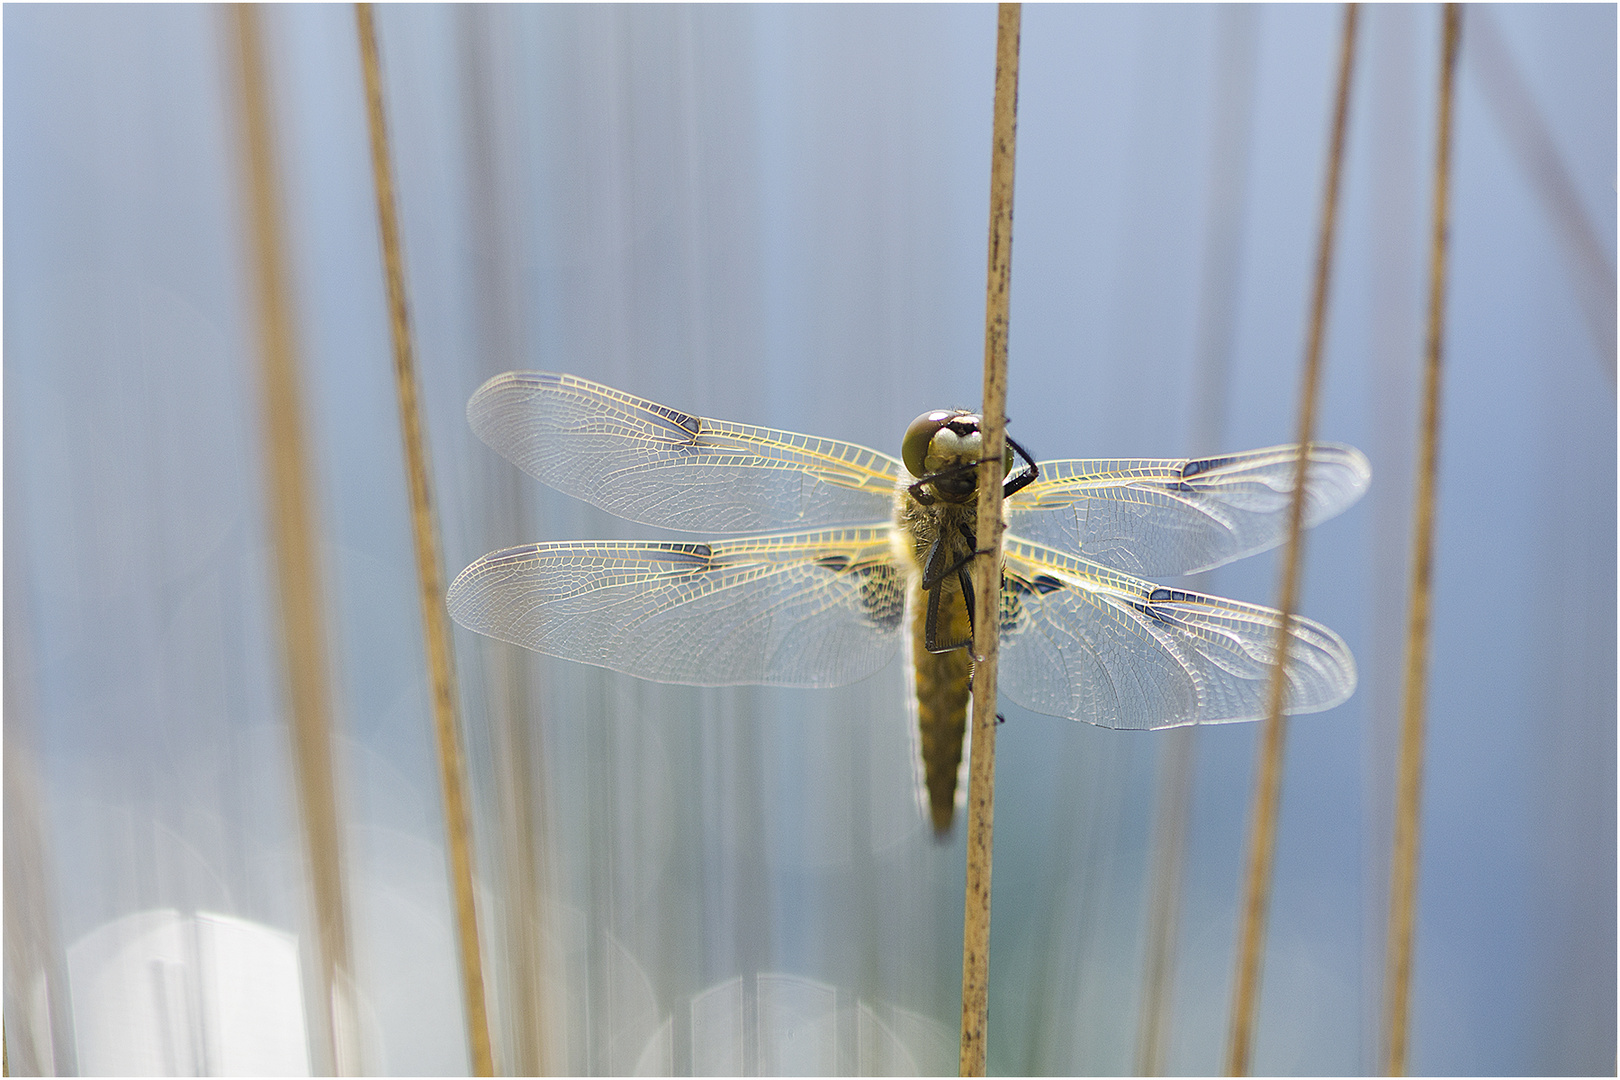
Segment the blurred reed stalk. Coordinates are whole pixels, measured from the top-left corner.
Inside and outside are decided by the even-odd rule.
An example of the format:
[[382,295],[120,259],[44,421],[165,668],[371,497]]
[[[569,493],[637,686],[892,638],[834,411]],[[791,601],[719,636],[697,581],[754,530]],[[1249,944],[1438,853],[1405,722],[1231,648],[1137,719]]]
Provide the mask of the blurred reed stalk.
[[[1187,452],[1193,458],[1221,452],[1226,425],[1249,156],[1253,123],[1254,73],[1257,58],[1258,12],[1251,4],[1229,4],[1216,9],[1215,76],[1208,199],[1209,213],[1203,258],[1193,401]],[[1183,871],[1198,734],[1196,725],[1167,730],[1159,741],[1159,766],[1149,888],[1142,999],[1139,1011],[1135,1068],[1139,1075],[1160,1075],[1164,1070],[1171,1017]],[[1198,590],[1207,590],[1208,572],[1189,579]]]
[[325,1014],[312,1025],[330,1068],[339,1075],[356,1075],[360,1067],[340,831],[330,739],[331,716],[323,599],[302,407],[302,392],[295,340],[268,82],[258,7],[239,3],[231,8],[237,58],[244,192],[250,235],[251,279],[255,287],[260,334],[265,453],[270,491],[270,512],[298,793],[314,898],[320,992]]
[[1001,493],[1006,430],[1007,346],[1021,7],[1017,3],[999,5],[991,173],[985,362],[981,428],[983,453],[979,466],[976,536],[981,550],[997,553],[992,559],[975,559],[975,659],[973,677],[959,1074],[982,1077],[986,1071],[990,916],[1000,590],[1003,509]]
[[1577,298],[1606,365],[1611,385],[1616,382],[1616,272],[1608,258],[1598,230],[1587,211],[1547,125],[1497,29],[1493,13],[1481,6],[1470,17],[1469,57],[1482,92],[1529,181],[1546,208],[1570,265]]
[[1434,557],[1433,542],[1446,267],[1454,87],[1461,28],[1461,7],[1455,3],[1444,6],[1434,184],[1425,367],[1413,525],[1411,596],[1408,625],[1392,868],[1386,975],[1386,1074],[1405,1075],[1408,1053],[1408,1025],[1426,691]]
[[1329,293],[1349,99],[1359,8],[1353,3],[1346,6],[1342,30],[1338,79],[1332,122],[1301,393],[1297,449],[1279,603],[1279,619],[1275,657],[1268,690],[1268,711],[1262,728],[1253,805],[1230,1022],[1226,1074],[1247,1075],[1251,1064],[1262,949],[1272,881],[1285,730],[1284,705],[1290,632],[1298,597],[1301,572],[1301,533],[1310,445],[1314,437],[1327,301]]
[[[493,774],[499,823],[498,866],[486,869],[486,881],[495,878],[501,890],[494,912],[499,927],[486,930],[488,940],[502,943],[487,974],[492,984],[499,978],[509,1007],[492,1010],[501,1022],[491,1033],[507,1071],[519,1076],[551,1072],[548,1006],[542,975],[547,960],[544,926],[545,864],[540,844],[544,835],[545,771],[538,739],[531,739],[531,722],[540,731],[540,701],[530,688],[530,666],[521,647],[482,637],[477,643],[486,671],[486,700],[493,741]],[[523,100],[510,66],[511,7],[470,4],[456,8],[463,88],[474,283],[477,384],[496,372],[526,367],[524,300],[519,286],[525,249],[524,202],[514,173],[518,139],[510,125],[510,103]],[[480,469],[483,527],[502,547],[520,543],[531,498],[526,476],[516,470]]]
[[376,32],[371,5],[360,3],[355,8],[366,97],[371,156],[384,261],[398,400],[410,497],[425,645],[428,657],[453,896],[469,1057],[475,1076],[494,1075],[473,885],[470,815],[466,795],[466,771],[456,707],[457,696],[438,529],[433,508],[428,455],[418,401],[414,351],[408,313],[402,251],[392,179]]
[[[19,1071],[24,1075],[75,1075],[77,1071],[71,1028],[71,1005],[66,976],[65,953],[60,943],[52,857],[34,733],[38,720],[32,642],[25,619],[23,592],[15,583],[24,581],[22,539],[14,533],[5,547],[5,580],[13,584],[4,597],[3,616],[5,650],[0,715],[3,719],[3,818],[5,829],[3,849],[3,955],[5,1018],[12,1022],[8,1027],[0,1019],[0,1038],[6,1076],[13,1041],[19,1052]],[[14,496],[15,485],[6,487],[8,504]]]

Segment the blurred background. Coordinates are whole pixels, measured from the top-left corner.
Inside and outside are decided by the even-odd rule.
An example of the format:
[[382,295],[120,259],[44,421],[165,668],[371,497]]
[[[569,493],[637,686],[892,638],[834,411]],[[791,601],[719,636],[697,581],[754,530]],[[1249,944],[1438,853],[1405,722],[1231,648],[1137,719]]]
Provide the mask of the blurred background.
[[[4,393],[5,1041],[13,1073],[292,1072],[329,1069],[279,637],[233,48],[222,8],[9,6],[4,14]],[[535,540],[658,536],[541,488],[476,441],[463,415],[473,389],[509,368],[573,372],[696,413],[896,449],[906,422],[926,409],[978,403],[996,12],[990,6],[408,7],[377,11],[414,327],[448,576],[489,550]],[[1470,7],[1458,80],[1433,650],[1411,1028],[1413,1073],[1613,1073],[1616,1035],[1615,7]],[[528,653],[455,629],[462,724],[469,754],[480,928],[497,1068],[510,1073],[955,1072],[964,830],[937,844],[914,795],[912,739],[899,664],[842,691],[668,687]],[[1024,11],[1010,342],[1011,430],[1037,458],[1166,456],[1292,441],[1341,8],[1034,5]],[[373,1073],[459,1073],[469,1068],[353,10],[276,6],[262,14],[318,517],[358,1065]],[[1382,972],[1439,54],[1439,10],[1399,4],[1363,12],[1318,437],[1361,446],[1374,466],[1369,497],[1310,535],[1302,611],[1343,634],[1360,662],[1361,688],[1343,707],[1291,722],[1254,1071],[1333,1074],[1380,1071]],[[1003,705],[996,828],[989,1067],[999,1073],[1135,1073],[1161,734],[1101,730]],[[1171,1073],[1216,1073],[1222,1065],[1256,724],[1198,731],[1164,1064]],[[1206,575],[1199,588],[1274,604],[1275,552]]]

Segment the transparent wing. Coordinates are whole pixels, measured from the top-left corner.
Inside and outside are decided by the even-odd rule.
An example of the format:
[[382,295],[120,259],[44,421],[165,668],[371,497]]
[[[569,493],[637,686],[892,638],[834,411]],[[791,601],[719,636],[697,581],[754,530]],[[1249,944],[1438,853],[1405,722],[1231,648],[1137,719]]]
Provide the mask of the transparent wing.
[[[1076,719],[1111,728],[1146,729],[1260,718],[1264,713],[1279,616],[1273,609],[1190,592],[1162,588],[1009,535],[1005,547],[1006,574],[1001,603],[1002,647],[999,686],[1010,699],[1034,711]],[[1357,682],[1353,657],[1342,639],[1316,621],[1295,618],[1287,668],[1286,712],[1299,713],[1326,710],[1348,699]]]
[[900,463],[887,455],[853,444],[697,417],[567,374],[511,372],[488,380],[470,399],[467,411],[472,428],[488,445],[541,482],[626,519],[672,529],[721,533],[796,527],[858,524],[889,518]]
[[604,667],[654,681],[706,686],[760,684],[808,687],[842,686],[882,669],[896,650],[904,607],[904,580],[891,560],[887,525],[862,528],[745,538],[711,543],[570,542],[530,545],[492,553],[471,564],[452,584],[448,596],[449,613],[463,627],[553,656]]
[[[1009,499],[1009,528],[1022,537],[1114,569],[1150,577],[1196,573],[1275,546],[1285,539],[1296,446],[1284,446],[1195,460],[1065,460],[1040,463],[1040,478]],[[1364,455],[1353,447],[1320,443],[1312,445],[1307,474],[1305,526],[1314,526],[1353,505],[1369,487],[1371,469]]]

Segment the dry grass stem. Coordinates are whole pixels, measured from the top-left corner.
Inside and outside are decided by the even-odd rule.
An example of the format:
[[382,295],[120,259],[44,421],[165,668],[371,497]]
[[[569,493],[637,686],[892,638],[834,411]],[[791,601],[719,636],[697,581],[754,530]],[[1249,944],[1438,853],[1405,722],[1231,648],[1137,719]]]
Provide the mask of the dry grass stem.
[[1434,562],[1433,537],[1446,264],[1454,86],[1461,26],[1461,5],[1447,4],[1444,9],[1436,159],[1434,178],[1427,335],[1419,455],[1414,505],[1411,594],[1405,657],[1400,753],[1398,764],[1386,978],[1386,1073],[1393,1076],[1404,1075],[1407,1067],[1409,998],[1415,896],[1432,577]]
[[[986,1075],[989,949],[1000,585],[1000,556],[975,560],[975,625],[963,958],[960,1075]],[[993,127],[984,388],[982,414],[983,456],[979,471],[977,537],[980,549],[999,553],[1003,530],[1001,486],[1005,430],[1007,348],[1019,44],[1021,13],[1019,4],[999,5]]]
[[1350,3],[1345,10],[1326,179],[1321,214],[1308,337],[1301,391],[1298,443],[1279,603],[1280,614],[1274,663],[1269,686],[1267,715],[1263,723],[1250,830],[1226,1064],[1227,1075],[1247,1075],[1251,1062],[1263,940],[1272,879],[1285,730],[1284,705],[1290,629],[1297,604],[1301,571],[1301,531],[1309,447],[1314,437],[1327,301],[1329,290],[1358,13],[1358,6]]
[[330,733],[330,699],[317,536],[295,340],[268,82],[257,6],[234,5],[231,24],[237,57],[245,198],[250,234],[251,280],[256,291],[260,339],[262,405],[271,526],[299,805],[308,854],[316,924],[316,945],[324,1015],[311,1018],[332,1071],[351,1075],[359,1070],[352,993],[349,936]]
[[465,764],[456,707],[457,694],[437,525],[433,509],[429,462],[418,401],[413,345],[406,298],[403,259],[391,171],[375,24],[370,4],[355,5],[367,105],[371,155],[384,260],[397,391],[409,489],[424,635],[432,684],[432,700],[447,837],[469,1057],[474,1075],[493,1076],[493,1063],[473,889],[470,812],[467,805]]

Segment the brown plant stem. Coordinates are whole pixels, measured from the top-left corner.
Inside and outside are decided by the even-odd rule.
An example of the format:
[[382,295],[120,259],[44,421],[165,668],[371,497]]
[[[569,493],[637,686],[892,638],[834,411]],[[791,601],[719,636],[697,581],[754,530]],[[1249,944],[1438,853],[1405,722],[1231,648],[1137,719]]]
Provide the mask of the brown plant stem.
[[1329,291],[1358,14],[1358,5],[1351,3],[1345,9],[1326,180],[1322,206],[1307,345],[1301,389],[1298,441],[1281,587],[1275,657],[1268,690],[1268,710],[1262,728],[1252,813],[1226,1061],[1227,1075],[1247,1075],[1251,1064],[1264,933],[1271,889],[1286,726],[1284,714],[1288,652],[1301,575],[1301,533],[1310,443],[1314,436],[1327,302]]
[[1398,764],[1386,978],[1386,1073],[1393,1076],[1405,1075],[1408,1053],[1409,996],[1420,816],[1421,782],[1434,553],[1433,543],[1445,289],[1454,88],[1461,24],[1461,5],[1448,3],[1444,9],[1436,160],[1434,178],[1426,355],[1413,526],[1411,595],[1406,646],[1400,753]]
[[457,697],[438,530],[433,507],[428,454],[418,400],[413,342],[408,314],[402,249],[391,170],[375,24],[370,4],[360,3],[355,8],[365,88],[372,164],[385,271],[398,400],[410,498],[424,636],[432,688],[432,700],[447,837],[469,1057],[475,1076],[494,1075],[475,905],[466,773],[456,706]]
[[337,1074],[357,1073],[349,941],[338,809],[331,749],[331,715],[317,535],[295,339],[270,98],[258,7],[241,3],[230,8],[239,79],[239,104],[252,282],[256,293],[261,366],[260,371],[269,504],[295,773],[314,903],[318,976],[324,1015],[312,1020],[319,1040],[324,1040],[328,1066]]
[[962,1009],[959,1072],[964,1076],[985,1076],[987,1051],[989,948],[1000,588],[1000,553],[1003,529],[1002,486],[1007,378],[1007,344],[1016,128],[1017,85],[1021,13],[1019,3],[999,5],[993,126],[984,387],[982,414],[983,457],[979,466],[977,536],[981,551],[995,552],[995,557],[975,561],[975,627],[962,986]]

